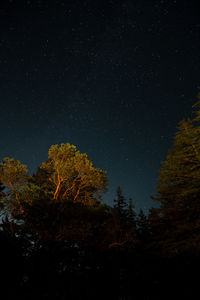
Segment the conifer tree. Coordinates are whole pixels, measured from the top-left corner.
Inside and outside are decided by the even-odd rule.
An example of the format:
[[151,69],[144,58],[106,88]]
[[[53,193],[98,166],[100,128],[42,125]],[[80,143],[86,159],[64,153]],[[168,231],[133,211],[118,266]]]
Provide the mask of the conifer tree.
[[136,215],[136,214],[134,210],[133,202],[132,198],[129,198],[129,202],[127,212],[127,218],[128,222],[130,225],[134,225],[135,227],[136,223],[136,219],[135,221]]
[[114,228],[115,241],[110,245],[113,246],[124,246],[127,244],[132,242],[133,238],[135,242],[135,226],[133,226],[135,213],[134,212],[131,200],[129,206],[128,205],[125,197],[123,196],[121,187],[117,187],[117,197],[114,201]]
[[120,220],[121,220],[125,219],[126,215],[127,211],[126,213],[127,203],[125,197],[123,196],[121,187],[119,186],[117,189],[116,194],[117,192],[117,199],[114,199],[114,207],[117,214]]
[[149,224],[148,219],[143,210],[141,208],[137,216],[137,232],[139,237],[141,241],[142,242],[146,242],[147,238],[148,238],[150,233],[149,230]]
[[162,223],[165,229],[164,236],[172,241],[167,244],[176,252],[180,250],[176,249],[186,249],[193,247],[200,246],[200,237],[199,233],[200,227],[200,148],[200,102],[199,102],[193,106],[195,115],[194,118],[181,121],[178,127],[178,131],[175,136],[173,146],[169,151],[167,156],[167,160],[163,163],[159,173],[159,184],[157,188],[158,194],[157,200],[161,203],[160,212],[159,214],[162,219]]

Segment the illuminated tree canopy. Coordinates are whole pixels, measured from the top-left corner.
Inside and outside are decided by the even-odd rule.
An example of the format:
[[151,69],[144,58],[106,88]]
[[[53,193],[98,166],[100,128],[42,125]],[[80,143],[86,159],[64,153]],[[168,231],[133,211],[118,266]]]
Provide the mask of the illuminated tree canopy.
[[197,110],[193,112],[197,115],[192,119],[184,120],[180,122],[174,141],[172,149],[170,149],[168,153],[167,160],[163,164],[160,170],[159,177],[158,195],[159,194],[158,200],[164,205],[180,205],[180,206],[187,202],[189,206],[190,205],[188,201],[200,194],[199,182],[200,178],[200,108],[199,110],[200,102],[192,107],[197,108]]
[[76,202],[92,203],[93,201],[97,201],[101,200],[100,194],[106,192],[107,183],[106,172],[101,170],[102,169],[95,168],[93,164],[86,154],[82,154],[77,150],[75,146],[68,143],[59,145],[52,145],[49,150],[49,160],[43,163],[41,167],[44,170],[48,171],[50,175],[48,180],[53,184],[54,188],[54,192],[53,199],[58,200],[70,199]]
[[[177,253],[177,251],[186,251],[186,249],[194,247],[199,247],[200,243],[199,231],[200,229],[200,222],[199,218],[200,212],[200,203],[199,205],[200,190],[200,116],[199,102],[193,106],[195,109],[195,118],[184,120],[179,123],[178,130],[174,139],[173,147],[169,150],[166,161],[163,162],[159,175],[159,184],[157,188],[158,194],[157,200],[161,203],[161,207],[157,210],[160,217],[160,222],[159,227],[163,226],[166,228],[161,231],[162,237],[158,236],[167,249],[173,253]],[[158,214],[156,217],[156,223],[158,220]]]
[[28,173],[27,167],[24,165],[19,161],[14,159],[15,158],[9,158],[7,157],[3,159],[3,160],[0,164],[0,180],[7,189],[8,191],[6,195],[5,193],[5,199],[4,199],[8,204],[8,206],[16,205],[21,206],[20,203],[20,196],[22,189],[22,188],[26,186],[30,177]]
[[85,153],[80,153],[75,146],[68,143],[59,145],[52,145],[49,150],[47,161],[42,163],[41,167],[39,168],[40,178],[38,182],[38,174],[34,177],[29,176],[27,168],[18,161],[13,158],[4,158],[3,162],[0,165],[0,180],[9,190],[8,196],[12,196],[16,203],[31,202],[35,198],[41,197],[41,192],[48,194],[51,200],[59,201],[70,200],[74,202],[81,202],[87,205],[94,205],[101,200],[101,194],[106,192],[108,183],[105,171],[95,167],[91,161]]

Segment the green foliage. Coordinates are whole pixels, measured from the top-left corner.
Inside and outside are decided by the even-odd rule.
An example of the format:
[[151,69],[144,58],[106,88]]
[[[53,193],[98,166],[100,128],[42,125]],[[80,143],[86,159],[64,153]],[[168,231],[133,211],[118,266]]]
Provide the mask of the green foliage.
[[90,160],[86,154],[82,154],[77,150],[75,146],[68,143],[64,144],[51,146],[49,150],[49,160],[43,163],[41,167],[42,170],[46,170],[50,175],[49,180],[54,186],[54,194],[53,198],[56,200],[62,200],[69,199],[75,202],[82,202],[86,204],[94,205],[96,202],[101,200],[101,194],[106,192],[108,183],[106,176],[106,172],[94,167],[93,163]]
[[10,187],[12,189],[16,191],[17,190],[19,191],[21,186],[23,186],[27,183],[28,177],[28,171],[26,167],[26,166],[21,164],[20,161],[13,159],[15,158],[9,158],[7,157],[3,159],[3,160],[0,164],[0,179],[3,184]]
[[[159,178],[160,184],[158,187],[158,193],[160,196],[160,200],[165,204],[171,200],[173,202],[181,205],[184,198],[186,200],[192,197],[199,195],[200,189],[199,185],[200,175],[200,127],[198,123],[197,126],[190,120],[180,122],[177,133],[175,137],[173,148],[169,152],[167,157],[167,161],[164,162],[162,167],[160,171]],[[177,199],[174,202],[174,196]]]
[[66,144],[56,145],[52,145],[49,150],[49,158],[47,162],[43,162],[42,165],[32,177],[28,174],[26,166],[13,158],[4,158],[0,165],[0,180],[7,189],[7,193],[1,198],[6,204],[7,208],[23,211],[23,206],[27,203],[31,204],[38,199],[48,198],[50,202],[52,199],[61,201],[72,200],[75,202],[81,202],[85,205],[95,206],[101,199],[101,194],[106,192],[108,183],[107,181],[106,172],[94,167],[94,166],[86,154],[81,154],[74,145]]
[[53,193],[54,188],[54,184],[49,180],[50,174],[47,170],[40,167],[39,167],[36,172],[37,173],[33,174],[29,181],[30,184],[33,184],[43,189],[44,191]]
[[46,198],[51,199],[52,193],[49,191],[48,191],[37,185],[31,183],[26,186],[22,188],[20,196],[20,200],[23,205],[27,203],[31,204],[31,205],[35,203],[37,201],[42,201],[43,198]]
[[178,127],[178,132],[176,133],[172,149],[168,151],[167,160],[163,164],[160,170],[159,176],[158,195],[157,200],[162,204],[156,217],[160,218],[160,222],[165,238],[165,248],[169,248],[169,251],[176,253],[179,251],[187,251],[187,249],[200,246],[200,237],[199,233],[200,227],[200,184],[199,186],[200,178],[200,117],[199,102],[193,107],[198,110],[194,112],[196,116],[192,119],[181,121]]
[[21,164],[21,162],[12,158],[5,157],[3,160],[0,164],[0,180],[7,189],[8,191],[3,200],[7,203],[7,205],[11,207],[20,207],[20,196],[22,188],[27,185],[29,177],[28,171],[25,165]]

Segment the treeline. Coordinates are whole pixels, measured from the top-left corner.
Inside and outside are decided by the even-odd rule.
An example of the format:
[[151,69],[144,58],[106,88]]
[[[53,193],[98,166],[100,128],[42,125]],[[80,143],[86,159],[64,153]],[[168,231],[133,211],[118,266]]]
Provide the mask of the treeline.
[[146,216],[142,210],[136,214],[132,199],[126,199],[119,186],[112,206],[102,204],[101,197],[102,193],[106,192],[108,183],[105,171],[96,168],[86,154],[82,154],[72,145],[68,144],[54,145],[50,147],[48,160],[39,167],[36,173],[31,176],[24,165],[12,158],[4,158],[0,164],[0,192],[1,216],[0,239],[1,269],[1,293],[7,295],[4,299],[117,299],[121,300],[138,299],[192,299],[198,291],[198,273],[200,266],[200,113],[199,102],[194,106],[194,118],[185,120],[180,123],[174,139],[173,147],[169,150],[167,158],[163,163],[159,173],[159,182],[156,199],[160,204],[160,208],[152,208]]

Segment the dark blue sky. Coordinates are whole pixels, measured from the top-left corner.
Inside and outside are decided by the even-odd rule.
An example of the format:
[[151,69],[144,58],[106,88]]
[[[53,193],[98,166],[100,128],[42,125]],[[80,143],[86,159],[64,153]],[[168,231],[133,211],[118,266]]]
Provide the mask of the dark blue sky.
[[179,121],[191,115],[191,107],[196,101],[196,96],[200,87],[200,22],[198,1],[149,1],[145,0],[115,1],[78,1],[19,1],[12,0],[0,2],[0,56],[1,124],[0,157],[11,156],[28,165],[30,172],[35,171],[42,161],[46,160],[49,147],[53,144],[71,142],[82,152],[86,152],[97,167],[108,171],[109,191],[105,199],[109,204],[113,200],[117,186],[121,186],[125,196],[133,198],[136,208],[147,209],[153,205],[149,195],[154,195],[160,163],[166,158],[167,151],[171,144]]

